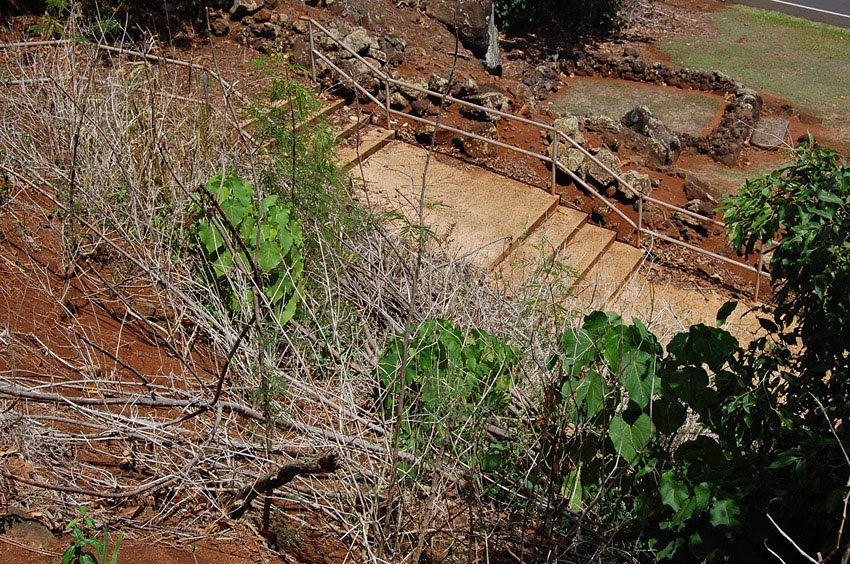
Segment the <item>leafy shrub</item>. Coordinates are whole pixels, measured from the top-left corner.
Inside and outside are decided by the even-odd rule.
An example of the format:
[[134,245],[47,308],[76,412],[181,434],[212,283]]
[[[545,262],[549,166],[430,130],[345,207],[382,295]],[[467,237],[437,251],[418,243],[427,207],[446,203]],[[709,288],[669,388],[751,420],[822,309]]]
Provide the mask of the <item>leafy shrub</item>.
[[504,29],[526,30],[536,26],[551,23],[561,26],[565,26],[574,33],[581,33],[593,30],[603,30],[612,27],[617,21],[621,0],[578,0],[574,1],[554,0],[495,0],[494,5],[498,25]]
[[[407,447],[421,453],[429,441],[441,444],[451,438],[445,431],[460,427],[459,423],[475,420],[480,424],[485,419],[482,415],[503,413],[509,402],[509,393],[513,383],[512,372],[520,357],[519,351],[488,332],[474,328],[466,334],[446,319],[433,319],[423,322],[409,342],[409,357],[403,379],[407,400],[404,406],[405,415],[401,423],[401,436]],[[383,410],[389,417],[395,413],[399,395],[400,373],[404,352],[403,337],[395,337],[388,344],[378,363],[377,378],[381,388]],[[500,463],[498,449],[491,449],[481,461],[487,469],[495,469]],[[481,430],[472,425],[471,431]]]
[[61,564],[116,564],[123,538],[123,533],[119,533],[110,551],[110,540],[107,528],[103,526],[101,539],[97,538],[98,532],[95,522],[88,514],[88,509],[85,505],[78,508],[79,516],[68,523],[66,530],[71,536],[73,541],[61,556]]
[[280,196],[272,194],[258,202],[253,185],[233,174],[215,176],[206,183],[204,195],[194,204],[200,216],[192,229],[198,248],[204,259],[203,273],[227,300],[230,311],[237,316],[245,307],[253,302],[253,291],[242,294],[233,291],[228,276],[236,267],[261,288],[277,322],[282,325],[294,316],[299,298],[298,286],[303,270],[302,250],[303,246],[301,226],[293,209],[280,202]]

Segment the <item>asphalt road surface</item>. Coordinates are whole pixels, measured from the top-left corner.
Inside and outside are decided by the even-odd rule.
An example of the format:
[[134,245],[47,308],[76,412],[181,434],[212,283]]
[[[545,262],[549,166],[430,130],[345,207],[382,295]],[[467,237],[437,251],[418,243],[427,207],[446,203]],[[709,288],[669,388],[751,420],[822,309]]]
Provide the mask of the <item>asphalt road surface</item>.
[[842,27],[850,28],[850,0],[733,0],[737,3],[781,12],[815,21]]

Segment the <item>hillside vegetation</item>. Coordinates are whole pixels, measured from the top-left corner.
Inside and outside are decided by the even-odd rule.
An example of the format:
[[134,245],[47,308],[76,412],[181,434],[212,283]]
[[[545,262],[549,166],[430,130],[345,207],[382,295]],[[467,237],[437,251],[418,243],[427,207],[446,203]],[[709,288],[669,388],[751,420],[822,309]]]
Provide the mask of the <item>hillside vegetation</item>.
[[401,562],[768,561],[775,554],[790,562],[802,552],[838,560],[849,555],[844,529],[848,500],[848,315],[850,311],[850,170],[839,156],[810,142],[797,148],[793,165],[747,184],[725,207],[731,244],[747,253],[769,245],[775,301],[759,308],[765,336],[744,347],[722,326],[737,304],[731,301],[718,312],[716,326],[690,326],[663,344],[641,320],[579,310],[570,296],[569,271],[559,263],[546,264],[565,284],[529,285],[510,297],[493,290],[484,273],[445,255],[443,242],[420,221],[364,209],[335,159],[335,135],[317,114],[321,105],[302,72],[278,57],[263,60],[251,89],[228,83],[211,69],[175,64],[84,39],[98,36],[72,17],[57,30],[65,39],[7,56],[19,82],[2,86],[6,102],[0,110],[0,268],[4,309],[0,317],[4,498],[70,526],[77,557],[89,547],[82,534],[103,534],[92,518],[129,538],[168,539],[185,545],[210,536],[233,539],[262,536],[268,550],[285,555],[321,552],[326,561]]

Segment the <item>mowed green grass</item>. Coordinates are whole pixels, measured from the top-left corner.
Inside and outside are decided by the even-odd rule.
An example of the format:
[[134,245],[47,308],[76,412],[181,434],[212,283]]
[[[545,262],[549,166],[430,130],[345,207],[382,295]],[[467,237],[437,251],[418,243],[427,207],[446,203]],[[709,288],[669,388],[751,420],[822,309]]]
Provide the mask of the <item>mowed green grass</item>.
[[583,115],[588,114],[604,115],[618,120],[630,110],[638,106],[647,106],[662,122],[675,131],[695,135],[699,135],[711,125],[712,119],[722,108],[722,100],[698,92],[681,90],[671,87],[642,85],[627,81],[614,79],[598,79],[575,78],[569,81],[567,87],[551,100],[551,108],[558,114],[570,113]]
[[774,12],[735,5],[717,12],[712,16],[718,32],[715,37],[701,36],[682,36],[658,46],[671,55],[676,63],[680,65],[724,72],[746,85],[785,99],[827,122],[850,122],[850,30],[820,24]]

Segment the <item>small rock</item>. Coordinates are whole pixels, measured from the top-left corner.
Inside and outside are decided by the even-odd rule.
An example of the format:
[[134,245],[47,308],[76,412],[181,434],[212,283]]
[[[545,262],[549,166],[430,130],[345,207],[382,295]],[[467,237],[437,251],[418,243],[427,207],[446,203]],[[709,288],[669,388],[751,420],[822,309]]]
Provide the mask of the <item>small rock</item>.
[[266,8],[262,8],[254,14],[254,21],[258,23],[264,23],[270,21],[272,17],[272,12]]
[[611,213],[611,208],[603,203],[596,203],[592,208],[591,217],[595,222],[599,223],[604,224],[606,219]]
[[603,132],[608,132],[614,134],[620,133],[623,129],[623,127],[621,123],[607,116],[595,116],[588,116],[583,119],[584,127],[592,131]]
[[216,36],[225,36],[229,34],[230,30],[230,24],[223,18],[219,17],[212,21],[211,26],[211,32]]
[[[644,203],[642,219],[643,225],[651,229],[655,229],[666,219],[661,209],[657,206],[651,203]],[[637,208],[637,203],[635,205]]]
[[452,88],[452,96],[462,99],[467,99],[471,96],[476,96],[479,92],[479,87],[475,80],[469,77],[464,80],[455,82]]
[[689,201],[685,204],[684,208],[689,211],[708,217],[712,217],[714,212],[713,206],[708,202],[704,200],[698,199],[694,199]]
[[309,24],[305,21],[300,19],[296,19],[291,24],[293,31],[299,34],[307,34],[309,31]]
[[763,118],[759,122],[750,139],[750,143],[756,147],[767,150],[776,150],[784,145],[788,136],[789,128],[789,121],[781,118]]
[[646,106],[640,106],[629,111],[620,120],[623,125],[651,139],[657,143],[653,150],[662,162],[660,164],[674,164],[682,150],[681,141],[678,136],[652,114]]
[[583,176],[584,166],[586,157],[582,151],[573,147],[571,147],[565,150],[559,150],[558,158],[558,162],[571,171],[578,174],[579,176]]
[[411,113],[416,116],[422,117],[430,113],[431,102],[425,98],[421,99],[415,100],[410,103],[411,109]]
[[406,108],[409,102],[406,97],[401,93],[396,91],[391,93],[390,100],[390,104],[393,109],[401,109]]

